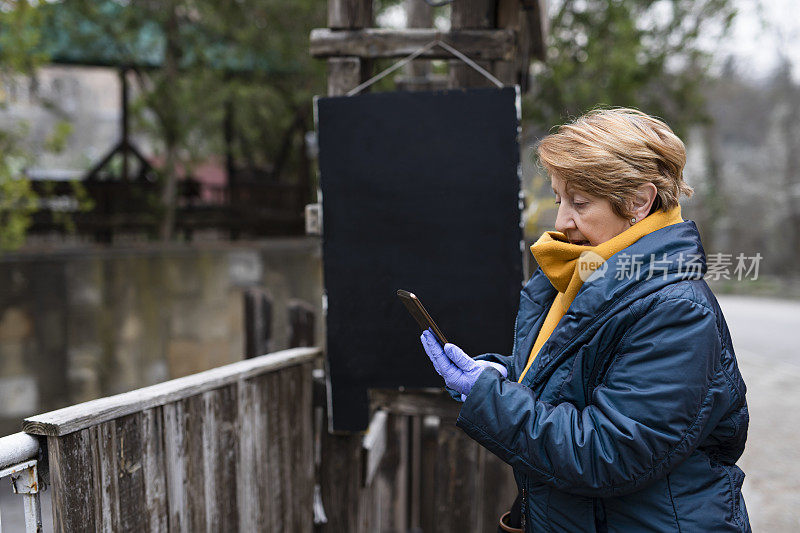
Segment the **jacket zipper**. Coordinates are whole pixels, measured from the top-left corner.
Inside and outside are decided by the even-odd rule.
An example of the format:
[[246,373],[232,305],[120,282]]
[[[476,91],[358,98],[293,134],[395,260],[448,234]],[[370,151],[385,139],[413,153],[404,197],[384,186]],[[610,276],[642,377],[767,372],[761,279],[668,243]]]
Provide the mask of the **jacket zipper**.
[[516,359],[517,339],[517,332],[519,316],[519,309],[515,319],[514,330],[514,334],[512,347],[511,360],[511,366],[513,367],[515,363]]
[[524,532],[526,531],[527,511],[527,506],[526,502],[527,498],[526,481],[527,480],[523,479],[523,483],[521,503],[520,514],[520,522],[522,531]]

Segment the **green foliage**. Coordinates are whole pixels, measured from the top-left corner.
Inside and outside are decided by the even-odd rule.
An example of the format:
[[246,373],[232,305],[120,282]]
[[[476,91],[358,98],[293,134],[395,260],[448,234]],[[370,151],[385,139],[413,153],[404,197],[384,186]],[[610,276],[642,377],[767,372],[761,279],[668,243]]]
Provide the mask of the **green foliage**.
[[[19,145],[19,140],[28,132],[25,124],[20,124],[12,128],[0,129],[0,251],[15,249],[24,243],[26,232],[31,223],[31,217],[37,205],[38,199],[25,176],[23,171],[29,160],[29,155]],[[40,39],[40,16],[37,10],[26,2],[0,2],[0,107],[6,107],[5,89],[12,77],[18,74],[30,73],[42,62],[43,57],[35,51]]]
[[[313,95],[324,92],[324,62],[316,61],[308,54],[308,34],[313,27],[325,26],[326,0],[301,0],[290,2],[274,0],[240,0],[236,2],[219,2],[215,0],[151,0],[126,4],[78,0],[57,5],[76,12],[114,44],[118,62],[134,66],[137,98],[133,105],[134,129],[156,140],[156,148],[165,162],[159,172],[163,185],[161,213],[165,216],[161,237],[169,238],[170,212],[175,210],[174,185],[178,168],[189,168],[211,156],[225,154],[225,132],[227,126],[233,129],[232,155],[237,165],[256,169],[279,181],[291,181],[304,163],[300,141],[302,132],[311,128],[311,100]],[[230,110],[231,120],[227,123],[226,110]],[[89,41],[95,38],[87,31]]]
[[[223,42],[235,43],[238,53],[268,58],[271,63],[269,70],[261,70],[239,76],[213,70],[198,89],[213,94],[217,100],[204,108],[203,114],[207,121],[202,130],[217,133],[212,137],[221,145],[225,105],[230,105],[236,137],[233,149],[234,158],[247,166],[271,171],[276,179],[292,181],[300,161],[299,149],[284,155],[287,143],[294,149],[293,130],[311,129],[311,103],[313,95],[325,93],[325,62],[313,59],[308,52],[308,35],[312,28],[326,25],[326,0],[304,0],[293,2],[270,0],[243,0],[238,3],[223,3],[207,0],[202,15],[210,33]],[[218,145],[217,153],[222,152],[222,146]]]
[[533,88],[525,103],[525,116],[537,129],[545,130],[598,106],[631,106],[666,119],[679,134],[691,124],[707,119],[701,91],[711,56],[700,48],[700,37],[712,39],[723,34],[728,30],[735,14],[732,0],[559,0],[556,4],[550,27],[546,64],[535,76]]
[[[226,105],[232,105],[238,141],[234,155],[252,163],[270,167],[285,140],[285,132],[299,112],[310,118],[311,97],[324,91],[324,63],[313,59],[308,53],[308,35],[312,27],[325,26],[326,0],[302,0],[291,2],[272,0],[242,0],[235,2],[220,2],[213,0],[177,0],[122,3],[73,0],[54,6],[74,12],[71,17],[80,18],[115,45],[116,61],[135,67],[138,98],[133,107],[138,131],[155,136],[162,151],[177,149],[182,163],[191,165],[192,161],[223,151],[223,135]],[[94,41],[90,31],[81,34],[88,48]]]
[[12,1],[0,0],[0,77],[12,73],[30,73],[46,60],[46,55],[39,50],[42,18],[40,11],[26,1]]
[[[239,0],[230,3],[213,0],[144,0],[137,2],[78,0],[47,2],[0,2],[0,77],[31,73],[49,58],[65,61],[130,66],[134,73],[133,131],[149,135],[166,164],[159,170],[166,189],[174,187],[177,171],[225,151],[226,108],[232,111],[234,135],[233,156],[240,166],[253,167],[279,181],[292,181],[297,172],[308,167],[302,156],[302,132],[311,128],[311,96],[324,92],[324,62],[314,60],[308,53],[308,35],[311,28],[325,25],[326,0]],[[71,131],[67,122],[59,122],[47,140],[45,149],[57,151],[63,149]],[[154,205],[153,214],[160,215],[174,209],[174,197],[165,192],[160,205]],[[87,206],[85,194],[78,193],[79,205]],[[57,215],[69,229],[68,216]],[[16,214],[25,219],[24,210]],[[3,92],[0,82],[0,106]]]
[[[727,33],[735,14],[733,0],[554,0],[548,36],[546,63],[537,65],[530,90],[523,100],[523,122],[531,137],[541,137],[552,128],[597,107],[633,107],[666,120],[679,136],[684,136],[691,125],[709,121],[703,94],[711,57],[700,45],[701,35],[707,42]],[[531,239],[543,230],[542,215],[552,210],[548,182],[540,168],[524,187],[527,202],[525,234]]]
[[54,126],[53,129],[45,140],[44,147],[45,150],[54,153],[63,151],[74,129],[73,124],[65,120],[58,120]]
[[31,215],[38,204],[36,194],[31,190],[29,181],[24,178],[23,170],[28,158],[16,145],[16,139],[18,134],[0,131],[0,251],[15,249],[23,244],[26,232],[31,223]]

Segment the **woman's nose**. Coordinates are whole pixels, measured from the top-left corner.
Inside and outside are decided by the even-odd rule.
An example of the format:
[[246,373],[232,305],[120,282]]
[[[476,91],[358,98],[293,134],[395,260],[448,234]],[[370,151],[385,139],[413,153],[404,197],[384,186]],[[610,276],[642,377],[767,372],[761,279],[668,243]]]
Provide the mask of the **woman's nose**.
[[572,211],[561,202],[558,209],[555,225],[556,232],[566,233],[567,230],[571,230],[576,228],[572,215]]

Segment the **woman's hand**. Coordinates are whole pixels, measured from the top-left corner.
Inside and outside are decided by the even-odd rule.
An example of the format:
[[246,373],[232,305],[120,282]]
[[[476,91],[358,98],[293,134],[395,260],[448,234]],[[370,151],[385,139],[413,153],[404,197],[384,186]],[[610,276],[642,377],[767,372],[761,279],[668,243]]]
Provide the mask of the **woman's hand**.
[[429,328],[422,333],[421,342],[436,371],[443,377],[447,386],[463,395],[462,399],[467,395],[483,370],[488,367],[492,367],[499,371],[505,379],[507,375],[507,369],[499,364],[486,361],[474,360],[456,345],[448,343],[442,348]]

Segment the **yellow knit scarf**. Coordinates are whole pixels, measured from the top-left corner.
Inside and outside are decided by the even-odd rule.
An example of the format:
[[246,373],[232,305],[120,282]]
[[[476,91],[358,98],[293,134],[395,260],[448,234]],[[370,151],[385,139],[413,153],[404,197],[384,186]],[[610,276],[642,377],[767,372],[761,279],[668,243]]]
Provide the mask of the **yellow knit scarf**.
[[585,280],[606,261],[613,255],[633,244],[645,235],[667,226],[682,222],[681,208],[678,206],[668,211],[658,210],[611,239],[593,247],[571,244],[565,235],[559,232],[551,231],[545,232],[530,248],[541,269],[558,292],[549,310],[531,351],[526,365],[517,382],[521,382],[544,344],[568,309]]

